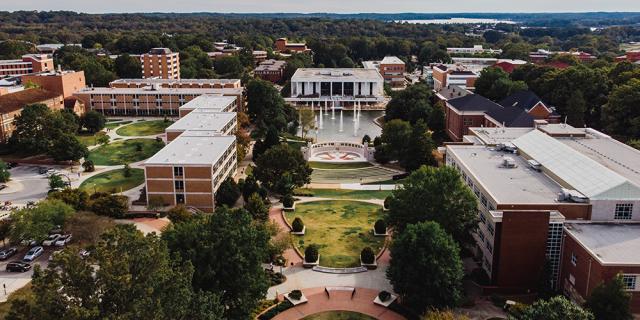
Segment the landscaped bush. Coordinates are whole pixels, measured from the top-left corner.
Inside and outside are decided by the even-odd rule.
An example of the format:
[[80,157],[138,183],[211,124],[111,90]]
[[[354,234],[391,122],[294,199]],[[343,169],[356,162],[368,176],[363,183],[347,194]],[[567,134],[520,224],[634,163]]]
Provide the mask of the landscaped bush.
[[95,167],[93,161],[89,160],[85,160],[87,161],[83,162],[82,167],[83,167],[85,172],[91,172],[95,171]]
[[293,220],[292,225],[292,231],[295,232],[302,232],[304,228],[304,225],[302,221],[299,217],[297,217]]
[[319,255],[318,251],[317,246],[312,244],[305,249],[305,262],[310,263],[315,263],[318,259]]
[[285,300],[277,305],[278,306],[274,307],[268,311],[258,317],[259,320],[269,320],[273,318],[280,313],[294,306],[291,302]]
[[391,294],[389,292],[385,291],[381,291],[378,296],[378,297],[380,300],[380,301],[384,302],[388,301],[391,297]]
[[300,300],[302,296],[302,292],[299,290],[293,290],[289,293],[288,297],[294,300]]
[[384,201],[384,205],[383,203],[385,209],[389,209],[390,204],[392,196],[391,198],[391,196],[387,196]]
[[361,252],[361,259],[364,264],[371,264],[375,263],[375,254],[372,248],[370,247],[365,247]]
[[274,272],[273,270],[265,269],[265,271],[270,281],[270,286],[274,286],[283,283],[286,279],[286,278],[283,274],[278,272]]
[[283,205],[285,208],[289,208],[293,207],[294,201],[293,197],[290,195],[285,195],[282,200]]
[[387,228],[387,226],[384,220],[380,219],[375,222],[374,229],[377,234],[386,234]]

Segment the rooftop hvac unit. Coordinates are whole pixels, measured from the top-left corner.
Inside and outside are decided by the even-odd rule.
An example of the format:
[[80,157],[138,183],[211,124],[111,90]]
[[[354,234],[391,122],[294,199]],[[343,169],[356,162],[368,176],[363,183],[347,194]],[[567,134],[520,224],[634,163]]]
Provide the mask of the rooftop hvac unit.
[[503,157],[502,166],[506,168],[515,168],[517,167],[516,163],[514,159],[510,157]]
[[506,143],[500,143],[496,145],[496,150],[506,152],[514,153],[514,155],[517,151],[517,147],[513,144],[508,142]]
[[542,165],[537,161],[532,159],[527,161],[529,166],[534,170],[538,171],[539,173],[542,169]]
[[577,203],[586,203],[590,200],[585,196],[576,190],[573,190],[562,188],[560,193],[558,195],[558,201],[569,201]]

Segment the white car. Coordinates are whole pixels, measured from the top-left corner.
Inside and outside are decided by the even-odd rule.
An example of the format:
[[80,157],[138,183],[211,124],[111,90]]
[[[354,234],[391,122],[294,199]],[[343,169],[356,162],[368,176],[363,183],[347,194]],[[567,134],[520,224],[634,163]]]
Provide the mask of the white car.
[[47,239],[42,242],[42,245],[45,246],[51,246],[63,235],[57,234],[50,234]]
[[55,241],[55,246],[64,246],[70,242],[72,238],[72,235],[70,234],[66,234],[61,236]]
[[22,260],[29,262],[30,262],[34,260],[40,256],[44,253],[44,248],[41,246],[36,246],[29,250]]

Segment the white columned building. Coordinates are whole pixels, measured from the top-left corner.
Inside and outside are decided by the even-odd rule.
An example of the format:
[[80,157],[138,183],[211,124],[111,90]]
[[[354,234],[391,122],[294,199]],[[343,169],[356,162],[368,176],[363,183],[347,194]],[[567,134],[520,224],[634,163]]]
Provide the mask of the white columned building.
[[384,79],[378,70],[357,68],[299,68],[292,77],[291,82],[291,97],[284,100],[296,104],[305,104],[313,102],[332,101],[336,102],[336,107],[341,108],[344,104],[352,105],[358,102],[365,104],[375,104],[384,101]]

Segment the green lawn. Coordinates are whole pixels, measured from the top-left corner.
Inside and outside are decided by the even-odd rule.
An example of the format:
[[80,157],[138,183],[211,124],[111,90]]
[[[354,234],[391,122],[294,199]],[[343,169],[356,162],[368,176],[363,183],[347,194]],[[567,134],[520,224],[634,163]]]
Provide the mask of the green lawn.
[[173,123],[172,121],[156,120],[151,121],[141,121],[131,124],[125,126],[120,128],[116,132],[117,134],[123,136],[142,136],[155,135],[159,134],[164,133],[165,129]]
[[371,317],[367,315],[355,312],[347,311],[326,311],[328,312],[323,312],[311,315],[304,318],[301,320],[375,320],[376,318]]
[[358,190],[336,189],[314,189],[302,188],[300,189],[296,189],[294,193],[312,194],[316,197],[330,198],[337,199],[355,199],[359,200],[378,199],[384,199],[391,194],[392,191],[388,190]]
[[324,201],[296,204],[296,210],[287,214],[287,219],[291,222],[296,217],[300,217],[307,228],[304,236],[293,236],[294,245],[303,252],[308,245],[315,244],[319,246],[320,260],[320,265],[330,267],[354,267],[360,265],[359,258],[361,250],[369,245],[376,252],[380,251],[384,244],[384,238],[373,236],[372,229],[375,222],[383,217],[382,207],[372,204],[353,201],[336,200],[338,201]]
[[112,129],[114,129],[120,126],[125,125],[133,122],[131,121],[124,121],[120,122],[115,122],[107,123],[105,124],[105,128]]
[[164,144],[156,141],[155,139],[144,139],[140,138],[113,142],[107,145],[101,146],[91,151],[88,159],[93,161],[95,165],[119,165],[136,162],[146,159],[152,156],[164,146]]
[[97,138],[106,134],[106,133],[101,131],[94,134],[77,134],[76,137],[81,143],[88,147],[91,146],[98,144],[97,139]]
[[334,163],[316,162],[310,161],[312,162],[308,162],[311,168],[318,169],[354,169],[370,167],[372,166],[370,163],[366,162],[344,163]]
[[131,189],[144,183],[144,170],[140,169],[131,169],[131,177],[124,177],[124,169],[117,169],[95,175],[84,181],[79,188],[90,193],[99,192],[107,192],[109,193],[125,191]]

